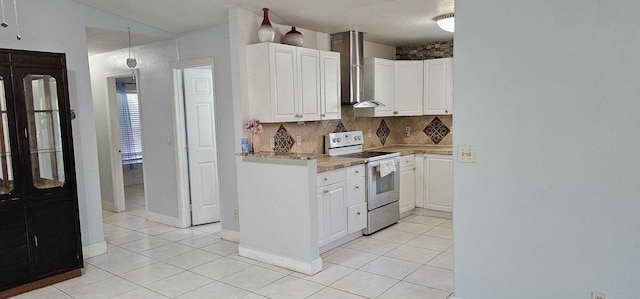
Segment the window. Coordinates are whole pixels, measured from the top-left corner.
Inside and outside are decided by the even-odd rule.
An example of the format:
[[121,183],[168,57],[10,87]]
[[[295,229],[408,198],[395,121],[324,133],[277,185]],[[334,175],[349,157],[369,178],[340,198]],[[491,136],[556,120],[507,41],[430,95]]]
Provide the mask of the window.
[[117,99],[120,134],[120,139],[122,162],[123,165],[128,165],[142,163],[142,143],[138,96],[135,91],[127,91],[126,84],[124,83],[117,83]]

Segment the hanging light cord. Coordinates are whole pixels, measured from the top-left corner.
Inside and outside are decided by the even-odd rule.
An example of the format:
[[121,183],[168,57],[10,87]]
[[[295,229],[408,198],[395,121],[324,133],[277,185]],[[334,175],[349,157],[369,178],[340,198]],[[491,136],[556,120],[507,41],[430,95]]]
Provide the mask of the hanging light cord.
[[14,4],[14,8],[16,23],[16,31],[17,35],[16,36],[17,40],[21,40],[21,37],[19,29],[18,16],[16,0],[13,0]]
[[4,4],[4,0],[0,0],[0,4],[2,12],[2,21],[1,26],[4,27],[8,27],[8,24],[6,23],[5,12]]
[[[133,51],[132,47],[131,36],[131,32],[130,27],[128,27],[129,47],[129,58],[131,58],[131,55]],[[134,56],[135,58],[135,54],[134,52]]]

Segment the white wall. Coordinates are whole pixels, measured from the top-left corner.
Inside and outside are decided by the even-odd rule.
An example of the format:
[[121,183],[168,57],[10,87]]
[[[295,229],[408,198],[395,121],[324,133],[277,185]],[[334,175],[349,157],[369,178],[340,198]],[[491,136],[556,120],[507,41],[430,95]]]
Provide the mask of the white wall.
[[363,55],[365,58],[374,57],[387,59],[392,60],[396,60],[396,48],[391,46],[383,45],[365,41],[363,49]]
[[51,1],[47,0],[31,0],[29,1],[18,1],[18,8],[22,40],[17,41],[15,37],[15,27],[9,12],[13,12],[13,3],[5,0],[5,7],[10,27],[0,30],[0,47],[7,48],[66,53],[71,108],[76,110],[77,118],[72,120],[80,215],[82,240],[83,246],[103,242],[101,199],[98,174],[97,152],[87,53],[85,28],[90,27],[120,30],[125,30],[128,25],[136,32],[151,35],[164,36],[169,34],[142,24],[135,22],[68,0]]
[[[235,168],[234,132],[235,127],[240,128],[240,124],[235,125],[232,111],[229,52],[229,33],[227,23],[183,34],[173,39],[135,47],[135,51],[138,62],[138,85],[142,125],[145,177],[145,190],[150,212],[176,218],[178,217],[177,177],[175,161],[176,157],[174,141],[172,81],[170,63],[214,57],[216,120],[220,161],[223,220],[226,216],[233,220],[233,210],[229,213],[224,213],[227,202],[237,203],[237,194]],[[90,56],[91,78],[96,106],[106,107],[107,98],[105,74],[124,72],[128,70],[124,62],[128,54],[126,49]],[[108,146],[108,133],[105,128],[97,131],[99,143]],[[101,156],[101,168],[109,168],[110,158],[106,150]],[[102,110],[96,109],[96,118],[106,122],[106,108]]]
[[229,27],[228,23],[191,32],[178,37],[177,41],[180,61],[186,61],[209,57],[214,57],[214,81],[216,113],[216,131],[218,142],[218,148],[221,196],[221,218],[225,228],[231,227],[237,230],[237,223],[234,219],[234,212],[237,208],[238,194],[236,176],[235,153],[240,151],[235,147],[240,145],[236,141],[235,135],[237,130],[241,130],[241,118],[235,116],[232,88]]
[[589,298],[592,290],[606,291],[608,298],[637,298],[640,293],[640,178],[639,133],[640,90],[638,86],[640,63],[636,49],[640,48],[639,21],[640,1],[617,1],[611,3],[594,0],[578,1],[534,2],[488,0],[484,1],[456,1],[455,92],[454,145],[476,145],[478,161],[474,164],[456,163],[454,167],[454,231],[455,295],[464,299],[501,298]]

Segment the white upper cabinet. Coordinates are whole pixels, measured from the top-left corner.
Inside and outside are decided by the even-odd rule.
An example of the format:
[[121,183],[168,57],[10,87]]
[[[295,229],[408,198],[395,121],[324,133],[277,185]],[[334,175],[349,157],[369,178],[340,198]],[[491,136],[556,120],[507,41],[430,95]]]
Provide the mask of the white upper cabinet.
[[395,93],[394,110],[393,114],[397,116],[408,116],[423,115],[423,61],[395,61]]
[[395,109],[394,105],[395,61],[378,58],[368,58],[365,60],[364,75],[364,100],[374,100],[384,104],[384,106],[375,107],[375,116],[393,116]]
[[367,58],[365,61],[364,76],[364,94],[365,100],[375,100],[385,105],[376,107],[373,116],[379,117],[388,116],[411,116],[423,114],[423,88],[424,80],[423,61],[395,61],[377,58]]
[[[335,115],[336,107],[339,114],[340,103],[339,66],[339,56],[326,55],[338,60],[336,66],[326,61],[322,62],[321,57],[321,51],[273,43],[261,43],[247,46],[248,92],[251,118],[256,118],[265,123],[274,122],[320,121],[323,109],[329,109],[331,114]],[[321,101],[326,98],[337,102],[334,104]],[[338,80],[338,83],[328,82],[324,85],[327,77],[331,80]],[[335,71],[337,75],[333,77],[326,73]],[[338,90],[329,90],[333,87]],[[325,73],[321,73],[325,67]]]
[[453,58],[444,58],[440,59],[424,60],[424,115],[443,114],[453,114],[452,104],[453,100],[452,86],[453,82]]
[[341,118],[341,93],[340,70],[340,54],[336,52],[320,51],[320,76],[321,98],[320,104],[321,106],[321,114],[320,116],[322,120],[339,119]]

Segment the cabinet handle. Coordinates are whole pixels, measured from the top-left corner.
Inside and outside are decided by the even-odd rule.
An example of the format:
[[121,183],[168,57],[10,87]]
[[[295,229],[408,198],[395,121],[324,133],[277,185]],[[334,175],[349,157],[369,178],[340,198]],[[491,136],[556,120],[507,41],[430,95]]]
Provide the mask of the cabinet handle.
[[394,111],[393,114],[397,115],[398,113],[398,111]]
[[359,186],[355,186],[355,189],[359,189]]
[[24,138],[27,139],[28,139],[28,133],[27,128],[24,128]]
[[325,114],[321,114],[321,117],[326,117],[326,115]]
[[324,190],[324,193],[329,193],[329,190]]
[[38,240],[37,236],[34,235],[34,241],[35,247],[38,247]]
[[354,172],[357,174],[359,174],[359,171],[357,170]]
[[414,170],[416,170],[415,166],[413,169]]
[[449,110],[445,109],[445,113],[448,113],[448,111]]
[[323,180],[326,181],[329,179],[326,177],[324,177]]
[[358,215],[362,214],[358,211],[357,214]]

